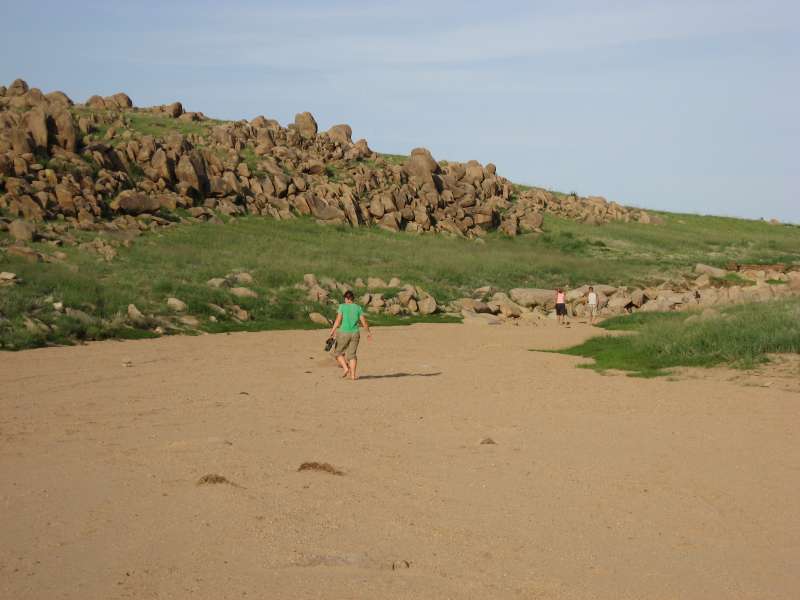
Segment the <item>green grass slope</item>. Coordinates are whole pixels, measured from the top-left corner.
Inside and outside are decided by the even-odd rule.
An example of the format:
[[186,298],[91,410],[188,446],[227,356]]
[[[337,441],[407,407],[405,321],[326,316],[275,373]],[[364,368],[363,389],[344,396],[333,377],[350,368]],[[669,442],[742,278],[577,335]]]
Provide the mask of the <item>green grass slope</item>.
[[[728,262],[800,262],[800,227],[754,221],[662,213],[664,224],[615,223],[593,226],[547,216],[544,234],[509,238],[497,233],[480,242],[434,235],[395,234],[378,229],[323,226],[306,219],[280,222],[260,217],[245,217],[226,224],[187,224],[142,235],[128,248],[119,248],[119,256],[110,264],[77,247],[60,248],[69,256],[64,262],[32,264],[8,255],[0,255],[0,270],[15,272],[23,281],[22,285],[0,288],[0,347],[15,348],[66,342],[71,337],[92,339],[136,335],[121,324],[90,326],[51,312],[54,301],[112,322],[131,302],[148,314],[168,314],[164,300],[173,295],[185,301],[207,331],[308,327],[307,312],[323,308],[306,302],[301,291],[293,288],[306,272],[350,282],[362,276],[394,277],[424,287],[440,301],[452,300],[486,284],[501,288],[571,286],[592,282],[626,285],[655,283],[688,272],[696,261],[722,265]],[[253,274],[259,299],[237,299],[238,304],[251,312],[253,320],[245,324],[209,322],[209,303],[224,303],[228,292],[207,287],[204,282],[241,268]],[[57,325],[58,331],[45,334],[31,333],[24,326],[24,316],[32,314],[45,323]],[[77,232],[87,240],[97,237],[114,238],[111,233]],[[55,249],[45,243],[32,244],[39,251],[49,255]]]

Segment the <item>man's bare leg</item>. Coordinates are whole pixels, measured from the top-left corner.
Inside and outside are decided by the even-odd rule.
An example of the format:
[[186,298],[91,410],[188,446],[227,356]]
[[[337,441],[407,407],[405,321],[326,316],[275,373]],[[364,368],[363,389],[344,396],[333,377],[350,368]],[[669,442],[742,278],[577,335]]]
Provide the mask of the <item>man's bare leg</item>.
[[351,380],[356,380],[357,378],[357,359],[354,358],[349,361],[349,372]]
[[338,355],[336,358],[338,364],[339,364],[343,371],[343,377],[347,377],[349,373],[349,370],[346,359],[345,359],[344,355]]

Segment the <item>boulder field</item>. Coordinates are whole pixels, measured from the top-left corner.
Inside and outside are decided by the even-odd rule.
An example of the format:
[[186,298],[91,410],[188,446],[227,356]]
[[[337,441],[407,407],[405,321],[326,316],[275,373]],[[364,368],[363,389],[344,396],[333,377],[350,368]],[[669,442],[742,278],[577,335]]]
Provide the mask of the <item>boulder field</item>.
[[260,215],[284,220],[306,215],[324,223],[355,226],[377,226],[391,231],[428,232],[475,238],[497,229],[511,236],[527,232],[540,232],[547,213],[598,225],[614,220],[652,223],[659,217],[600,198],[557,194],[541,189],[520,187],[498,174],[494,164],[436,161],[426,148],[414,148],[408,157],[385,156],[374,152],[363,138],[353,141],[352,127],[341,123],[321,132],[312,113],[300,112],[287,127],[263,116],[232,122],[215,121],[198,112],[186,111],[180,102],[137,109],[128,95],[94,96],[78,105],[61,91],[45,93],[20,79],[0,88],[0,215],[0,228],[8,230],[14,219],[32,224],[26,232],[17,224],[11,236],[22,243],[36,236],[62,235],[71,227],[89,230],[139,230],[172,224],[178,215],[180,220],[207,220],[220,215]]

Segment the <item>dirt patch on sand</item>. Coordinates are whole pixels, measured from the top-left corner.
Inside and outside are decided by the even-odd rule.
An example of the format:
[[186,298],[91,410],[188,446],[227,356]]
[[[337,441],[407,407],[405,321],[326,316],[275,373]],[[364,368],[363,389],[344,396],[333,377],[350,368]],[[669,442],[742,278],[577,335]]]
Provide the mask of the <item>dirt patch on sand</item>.
[[[322,346],[326,332],[269,332],[102,343],[0,355],[0,598],[198,598],[417,598],[699,599],[718,598],[794,600],[800,587],[798,495],[800,491],[799,401],[795,393],[710,378],[669,380],[603,376],[576,366],[582,359],[528,350],[566,347],[601,332],[578,323],[564,329],[545,321],[538,327],[431,325],[376,329],[373,341],[359,347],[361,381],[344,381]],[[297,476],[297,466],[308,458],[322,458],[359,476]],[[197,467],[244,487],[237,494],[224,482],[198,494]]]

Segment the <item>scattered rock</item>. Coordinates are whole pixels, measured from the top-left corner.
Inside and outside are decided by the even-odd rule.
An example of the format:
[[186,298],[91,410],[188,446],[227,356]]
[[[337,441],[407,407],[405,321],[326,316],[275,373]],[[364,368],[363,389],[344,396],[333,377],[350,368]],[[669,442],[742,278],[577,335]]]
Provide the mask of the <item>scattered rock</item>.
[[244,287],[233,287],[229,290],[232,295],[237,297],[244,298],[258,298],[258,293],[248,288]]
[[2,271],[4,272],[0,272],[0,286],[8,286],[16,284],[19,281],[15,273]]
[[227,280],[224,278],[212,278],[206,282],[206,285],[213,288],[219,288],[227,286]]
[[512,300],[518,304],[530,308],[540,306],[554,305],[555,299],[555,290],[531,288],[516,288],[510,290],[509,294]]
[[195,317],[190,315],[184,315],[179,318],[179,322],[184,325],[191,328],[199,328],[201,324],[199,320]]
[[438,307],[435,298],[432,296],[428,296],[417,301],[418,309],[421,314],[426,315],[430,315],[436,312]]
[[13,239],[19,242],[29,242],[34,239],[35,229],[34,225],[30,222],[25,220],[18,219],[11,222],[8,226],[8,231]]
[[705,274],[711,277],[717,278],[721,278],[727,276],[727,270],[700,263],[697,263],[694,269],[695,273]]
[[131,323],[139,325],[145,323],[145,317],[134,304],[129,304],[127,308],[127,312],[128,318]]
[[383,279],[375,277],[368,277],[366,287],[371,290],[378,289],[383,289],[389,287],[387,283]]
[[309,314],[310,320],[315,323],[322,325],[330,325],[329,320],[323,315],[317,312],[313,312]]
[[244,309],[237,305],[233,304],[228,307],[232,317],[237,320],[243,322],[250,320],[250,315],[248,311]]
[[238,272],[231,275],[230,274],[230,278],[237,283],[244,285],[248,285],[254,283],[254,278],[250,273],[244,272]]
[[176,312],[185,312],[187,309],[187,305],[182,301],[173,297],[167,299],[166,303],[169,309]]
[[37,252],[33,249],[27,246],[21,245],[11,245],[6,250],[7,254],[19,257],[31,262],[41,262],[43,259],[42,255]]

